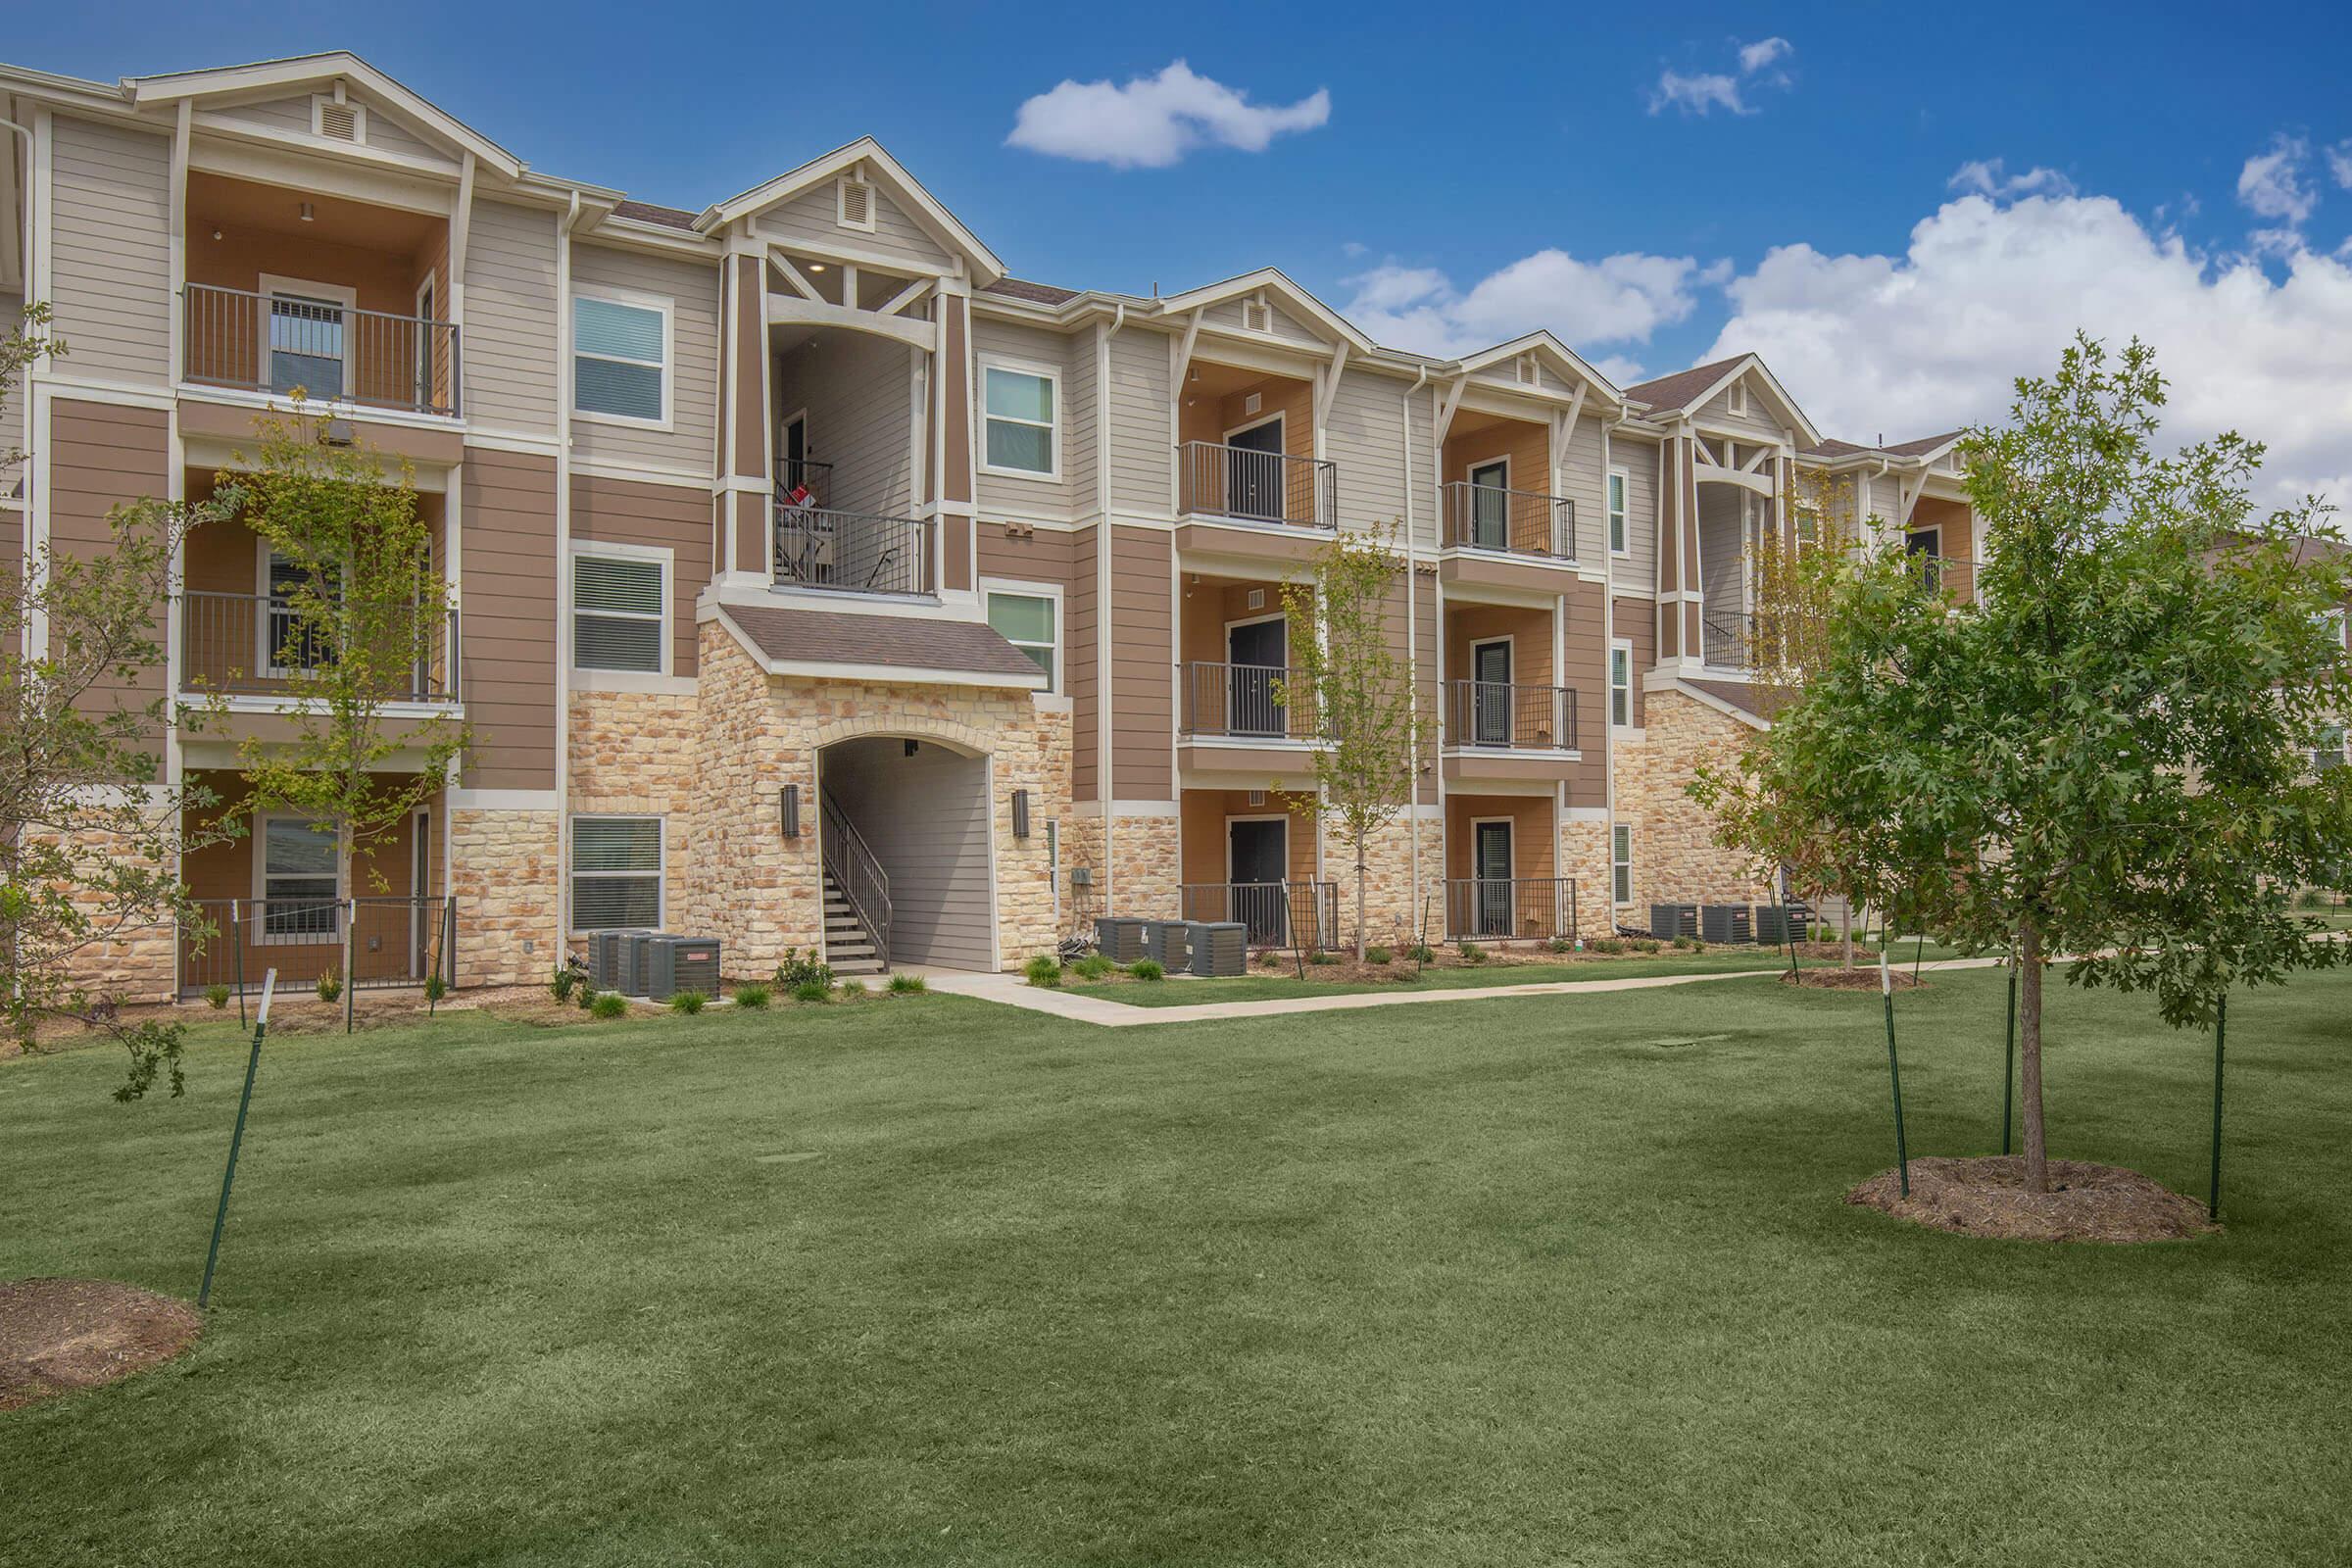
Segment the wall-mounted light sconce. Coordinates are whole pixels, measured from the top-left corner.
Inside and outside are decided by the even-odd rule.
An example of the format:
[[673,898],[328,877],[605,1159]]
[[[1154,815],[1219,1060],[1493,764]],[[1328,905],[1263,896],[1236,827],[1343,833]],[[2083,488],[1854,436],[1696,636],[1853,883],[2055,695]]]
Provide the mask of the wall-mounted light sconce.
[[299,220],[304,222],[311,222],[315,220],[315,208],[311,202],[305,201],[299,204]]
[[1011,795],[1012,832],[1016,840],[1026,840],[1030,835],[1030,791],[1024,788],[1014,790]]
[[788,784],[781,787],[779,801],[781,834],[788,840],[801,836],[801,793],[798,784]]
[[919,743],[913,739],[906,739],[904,743],[904,755],[908,758],[916,757]]

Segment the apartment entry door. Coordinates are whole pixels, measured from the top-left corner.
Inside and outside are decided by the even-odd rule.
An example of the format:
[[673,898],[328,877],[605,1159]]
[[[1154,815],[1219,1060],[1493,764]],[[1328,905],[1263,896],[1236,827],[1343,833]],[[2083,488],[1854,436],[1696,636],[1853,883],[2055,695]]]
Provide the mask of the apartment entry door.
[[1477,822],[1474,831],[1474,851],[1476,871],[1475,906],[1478,935],[1506,936],[1511,930],[1512,825],[1508,820]]
[[1474,466],[1469,471],[1471,510],[1471,545],[1480,549],[1502,550],[1508,548],[1508,464],[1498,461]]
[[1288,823],[1283,817],[1228,820],[1230,918],[1246,924],[1251,944],[1277,944],[1286,940],[1284,915],[1287,904]]
[[1511,713],[1512,645],[1507,639],[1477,643],[1472,646],[1474,729],[1475,744],[1483,746],[1507,746],[1511,744]]
[[1228,514],[1258,520],[1279,521],[1285,520],[1283,476],[1284,419],[1280,416],[1228,436],[1226,457],[1228,466]]
[[1287,669],[1287,619],[1280,615],[1229,625],[1228,630],[1228,733],[1245,736],[1281,737],[1287,733],[1287,706],[1279,700],[1277,685]]

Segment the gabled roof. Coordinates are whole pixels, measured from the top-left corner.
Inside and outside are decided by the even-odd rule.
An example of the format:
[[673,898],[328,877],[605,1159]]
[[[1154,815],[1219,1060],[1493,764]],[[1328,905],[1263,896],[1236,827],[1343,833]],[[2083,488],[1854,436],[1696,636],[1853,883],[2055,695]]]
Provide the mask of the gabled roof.
[[1275,268],[1265,268],[1163,299],[1160,303],[1163,315],[1183,314],[1263,291],[1358,351],[1369,354],[1378,347],[1365,333]]
[[1689,412],[1706,403],[1735,380],[1751,373],[1759,377],[1789,417],[1802,444],[1817,444],[1822,438],[1805,414],[1757,354],[1749,353],[1702,365],[1625,389],[1626,400],[1659,411]]
[[1800,455],[1826,462],[1838,462],[1857,458],[1881,458],[1902,461],[1905,466],[1932,465],[1959,442],[1968,432],[1959,430],[1898,443],[1867,446],[1831,438],[1822,438],[1801,449]]
[[1626,397],[1610,381],[1546,329],[1539,329],[1521,337],[1464,357],[1459,363],[1460,372],[1468,374],[1505,361],[1515,361],[1520,354],[1531,353],[1551,360],[1555,368],[1596,389],[1611,408],[1622,408]]
[[696,217],[694,226],[704,233],[787,201],[862,164],[871,177],[947,249],[963,257],[983,286],[1004,276],[1005,267],[987,246],[912,177],[876,140],[867,135],[707,209]]
[[294,91],[342,78],[394,107],[427,131],[476,159],[508,179],[518,178],[525,166],[518,158],[384,73],[347,50],[230,66],[122,79],[123,95],[134,105],[160,105],[186,99],[245,97],[271,91]]

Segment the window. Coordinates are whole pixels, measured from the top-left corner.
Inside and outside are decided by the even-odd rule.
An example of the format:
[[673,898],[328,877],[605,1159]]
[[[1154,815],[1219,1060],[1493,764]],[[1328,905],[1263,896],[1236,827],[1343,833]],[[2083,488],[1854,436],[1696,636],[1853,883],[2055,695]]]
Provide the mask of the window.
[[983,367],[985,420],[983,467],[986,471],[1058,479],[1056,426],[1059,376],[1055,370],[990,365]]
[[659,929],[662,922],[664,851],[662,817],[576,816],[572,820],[571,927],[578,931],[638,928]]
[[1633,900],[1631,873],[1632,869],[1631,826],[1620,824],[1614,826],[1612,832],[1612,862],[1613,902],[1620,905],[1631,904]]
[[260,278],[260,291],[266,298],[262,346],[270,391],[287,394],[300,387],[312,401],[333,401],[345,398],[350,380],[350,346],[346,330],[347,313],[356,308],[356,291],[346,287],[266,274]]
[[582,294],[573,300],[573,405],[576,412],[588,417],[666,428],[670,319],[667,302],[634,301]]
[[[333,650],[328,646],[327,629],[314,617],[307,618],[295,605],[294,594],[306,584],[306,575],[300,565],[263,542],[262,547],[267,612],[261,619],[263,672],[267,678],[284,679],[298,671],[318,668],[333,662]],[[329,571],[320,586],[325,596],[334,597],[337,578]]]
[[339,940],[342,886],[336,836],[331,822],[298,815],[264,813],[256,823],[256,896],[263,901],[260,913],[261,943],[329,943]]
[[670,640],[667,625],[667,553],[622,553],[610,546],[575,552],[572,559],[572,662],[575,668],[659,674],[666,672]]
[[1611,725],[1623,727],[1632,725],[1631,683],[1632,662],[1632,643],[1627,640],[1618,640],[1611,643],[1609,664],[1610,719]]
[[1606,500],[1609,550],[1614,554],[1628,553],[1629,473],[1624,469],[1611,469],[1608,475]]
[[2343,766],[2346,762],[2346,727],[2338,722],[2323,726],[2310,757],[2313,771],[2321,771]]
[[1057,604],[1054,596],[990,590],[986,596],[988,624],[1032,660],[1047,676],[1047,692],[1057,690]]

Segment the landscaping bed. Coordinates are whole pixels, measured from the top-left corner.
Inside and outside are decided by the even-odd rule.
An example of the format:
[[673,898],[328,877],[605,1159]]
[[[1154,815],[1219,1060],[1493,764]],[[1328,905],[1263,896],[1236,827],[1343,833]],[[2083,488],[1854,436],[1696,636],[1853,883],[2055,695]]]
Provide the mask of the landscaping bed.
[[1934,1228],[1988,1238],[2052,1242],[2135,1243],[2180,1240],[2215,1231],[2204,1203],[2169,1190],[2140,1173],[2113,1165],[2070,1160],[2048,1161],[2048,1193],[2029,1192],[2023,1156],[1961,1158],[1926,1156],[1909,1161],[1910,1194],[1903,1197],[1898,1170],[1883,1171],[1850,1190],[1845,1200]]
[[36,1278],[0,1282],[0,1412],[47,1397],[102,1386],[179,1355],[195,1343],[203,1323],[193,1304],[132,1286],[106,1280]]

